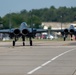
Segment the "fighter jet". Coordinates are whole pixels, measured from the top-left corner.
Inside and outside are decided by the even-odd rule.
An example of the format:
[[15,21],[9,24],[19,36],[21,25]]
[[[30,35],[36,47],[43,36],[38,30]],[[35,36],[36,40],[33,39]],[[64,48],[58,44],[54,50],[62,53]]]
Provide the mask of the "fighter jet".
[[50,31],[55,32],[61,32],[61,33],[63,37],[64,42],[69,34],[71,37],[71,42],[72,40],[72,39],[73,34],[76,38],[76,30],[74,26],[72,25],[69,26],[71,27],[64,29],[52,30]]
[[21,37],[23,42],[23,46],[25,46],[25,37],[29,38],[30,46],[32,46],[32,38],[35,37],[35,34],[38,33],[46,32],[48,30],[41,29],[31,28],[27,27],[27,23],[26,22],[22,22],[19,28],[12,28],[0,30],[0,33],[5,33],[9,34],[9,36],[12,40],[13,38],[13,46],[15,46],[15,42],[19,40],[17,39]]
[[74,26],[72,25],[70,25],[70,27],[63,30],[62,34],[64,35],[64,42],[69,34],[71,37],[71,42],[73,39],[72,40],[73,34],[76,38],[76,30]]

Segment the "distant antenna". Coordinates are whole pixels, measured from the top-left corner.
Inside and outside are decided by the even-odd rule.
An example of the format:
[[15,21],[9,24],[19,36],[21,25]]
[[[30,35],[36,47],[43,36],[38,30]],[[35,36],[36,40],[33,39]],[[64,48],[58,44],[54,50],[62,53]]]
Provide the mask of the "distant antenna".
[[32,11],[30,11],[30,26],[32,29]]
[[61,17],[61,31],[62,29],[62,28],[63,16],[59,16]]
[[30,26],[33,34],[33,28],[32,17],[32,9],[30,12],[30,24],[32,26]]

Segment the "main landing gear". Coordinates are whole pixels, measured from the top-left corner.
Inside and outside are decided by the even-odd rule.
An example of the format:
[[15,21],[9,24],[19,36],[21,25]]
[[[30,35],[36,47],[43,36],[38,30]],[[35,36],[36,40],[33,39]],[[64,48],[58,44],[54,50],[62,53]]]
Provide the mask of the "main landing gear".
[[15,41],[13,41],[13,46],[15,46]]
[[30,46],[32,46],[32,38],[30,36],[29,40],[30,42]]
[[73,37],[72,39],[73,35],[71,35],[71,41],[73,41]]
[[64,41],[65,41],[67,36],[65,34],[64,37]]
[[19,38],[15,36],[14,39],[16,40],[13,40],[13,46],[15,46],[15,44],[18,39]]
[[[13,40],[13,46],[15,46],[15,44],[18,39],[17,37],[13,38],[16,40]],[[33,38],[29,37],[29,42],[31,47],[33,44],[32,43],[32,39]],[[25,46],[25,38],[26,37],[22,36],[23,46]]]
[[25,38],[26,37],[22,36],[23,46],[25,46]]
[[65,36],[64,38],[64,42],[66,40]]

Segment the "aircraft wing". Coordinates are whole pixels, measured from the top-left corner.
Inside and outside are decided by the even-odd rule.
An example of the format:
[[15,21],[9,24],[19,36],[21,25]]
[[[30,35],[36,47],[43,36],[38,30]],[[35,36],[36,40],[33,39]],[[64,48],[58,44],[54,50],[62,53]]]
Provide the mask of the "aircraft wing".
[[9,33],[14,31],[16,29],[2,29],[1,31],[0,29],[0,33]]
[[36,33],[48,32],[48,30],[46,29],[38,29],[37,28]]
[[[48,29],[38,29],[37,28],[36,33],[47,32],[50,30]],[[62,29],[52,29],[49,31],[54,32],[63,32],[64,30],[65,29],[60,30]]]
[[61,29],[63,30],[59,29],[52,29],[49,31],[54,32],[63,32],[65,30]]

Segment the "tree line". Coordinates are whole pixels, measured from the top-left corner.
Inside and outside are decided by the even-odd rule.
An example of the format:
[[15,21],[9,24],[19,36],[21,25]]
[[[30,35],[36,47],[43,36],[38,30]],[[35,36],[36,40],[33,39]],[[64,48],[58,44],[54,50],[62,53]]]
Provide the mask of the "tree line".
[[2,29],[3,28],[9,28],[9,25],[11,22],[12,26],[13,27],[19,27],[19,25],[22,24],[20,23],[25,21],[28,25],[29,27],[34,26],[32,27],[40,28],[41,27],[41,23],[44,22],[71,22],[76,21],[76,7],[62,7],[56,8],[53,6],[49,7],[51,8],[45,8],[37,9],[33,9],[29,11],[26,10],[26,9],[19,11],[21,12],[15,13],[9,13],[4,16],[5,17],[0,17],[0,25],[4,24],[3,25]]

